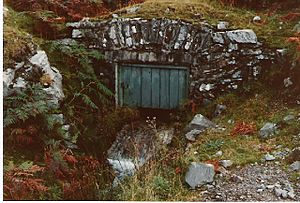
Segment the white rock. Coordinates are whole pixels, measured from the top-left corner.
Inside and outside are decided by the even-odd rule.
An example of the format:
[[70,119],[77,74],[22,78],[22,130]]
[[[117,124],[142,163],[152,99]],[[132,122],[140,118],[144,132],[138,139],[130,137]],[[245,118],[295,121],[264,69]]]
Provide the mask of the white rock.
[[261,22],[261,20],[262,20],[260,16],[256,16],[253,18],[253,22]]
[[82,32],[81,31],[77,29],[73,29],[72,34],[72,38],[77,39],[84,37],[83,36]]
[[250,29],[243,29],[245,30],[241,30],[227,31],[226,33],[228,37],[232,42],[237,43],[244,43],[255,44],[259,41],[257,41],[257,37],[254,31]]
[[275,188],[274,192],[275,190],[275,195],[278,197],[287,198],[288,196],[288,192],[285,190],[279,188]]
[[8,90],[9,86],[12,82],[15,76],[15,70],[14,70],[10,68],[9,68],[3,71],[3,95],[5,98],[8,94]]
[[289,193],[288,191],[288,197],[292,199],[295,199],[295,195],[294,191],[290,191]]
[[201,85],[199,89],[200,92],[206,91],[210,91],[210,90],[214,89],[214,84],[203,84],[205,83],[201,84]]
[[284,87],[286,87],[286,88],[292,85],[293,85],[293,83],[290,77],[286,77],[288,78],[285,78],[283,84],[284,82]]
[[109,163],[115,171],[119,173],[120,174],[125,175],[132,175],[136,171],[136,167],[132,160],[128,159],[123,159],[117,160],[111,159],[107,159]]
[[268,154],[265,155],[265,160],[268,161],[272,161],[276,159],[274,156],[268,153]]
[[166,145],[170,144],[173,138],[174,134],[174,128],[171,129],[165,130],[163,130],[158,132],[159,138],[161,139],[162,143]]
[[45,51],[38,50],[36,54],[31,58],[29,59],[31,63],[37,67],[37,68],[41,69],[44,74],[48,74],[50,78],[51,78],[53,82],[50,86],[50,87],[43,89],[48,93],[46,94],[51,95],[52,100],[56,100],[56,104],[64,98],[64,95],[62,87],[62,76],[58,70],[55,67],[51,67],[47,56]]
[[229,160],[221,160],[220,163],[223,167],[227,168],[233,165],[233,161]]
[[267,185],[266,188],[269,189],[274,189],[275,186],[273,185]]
[[224,44],[225,42],[222,34],[225,32],[217,32],[212,34],[212,38],[215,43]]
[[214,155],[219,157],[223,155],[223,152],[221,151],[219,151]]
[[228,29],[229,25],[229,22],[224,21],[220,21],[217,25],[217,29],[221,30]]

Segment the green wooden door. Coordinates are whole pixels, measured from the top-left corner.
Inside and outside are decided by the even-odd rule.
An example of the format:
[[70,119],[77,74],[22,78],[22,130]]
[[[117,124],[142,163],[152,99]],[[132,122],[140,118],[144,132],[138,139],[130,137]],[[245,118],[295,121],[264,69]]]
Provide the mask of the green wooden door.
[[124,106],[140,107],[149,108],[171,109],[179,107],[182,102],[187,98],[188,86],[188,73],[187,68],[183,67],[171,66],[145,65],[130,65],[121,65],[118,70],[118,101],[119,105]]

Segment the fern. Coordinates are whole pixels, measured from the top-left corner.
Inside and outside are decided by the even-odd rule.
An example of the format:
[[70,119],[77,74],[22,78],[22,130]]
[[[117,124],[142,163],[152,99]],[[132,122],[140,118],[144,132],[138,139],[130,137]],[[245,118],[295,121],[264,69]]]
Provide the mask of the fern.
[[92,101],[90,97],[85,94],[80,94],[81,97],[83,102],[88,106],[94,109],[98,109],[97,105]]
[[14,95],[6,97],[4,100],[4,127],[7,127],[11,125],[16,124],[20,122],[24,122],[31,118],[35,118],[37,115],[46,114],[52,109],[52,105],[47,103],[47,97],[46,93],[42,88],[40,84],[35,84],[31,86],[24,92],[19,92]]

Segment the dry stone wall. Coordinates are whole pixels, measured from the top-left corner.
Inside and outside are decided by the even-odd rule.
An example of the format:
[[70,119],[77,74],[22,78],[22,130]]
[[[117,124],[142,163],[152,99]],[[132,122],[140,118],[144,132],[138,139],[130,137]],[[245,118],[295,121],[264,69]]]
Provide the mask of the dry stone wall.
[[189,92],[190,98],[200,103],[205,98],[212,99],[222,92],[239,88],[242,84],[250,80],[257,80],[266,67],[268,67],[276,61],[277,53],[265,47],[259,42],[255,33],[249,29],[232,30],[226,29],[218,29],[206,23],[194,24],[189,23],[178,20],[162,19],[153,19],[149,20],[137,18],[113,18],[112,20],[104,21],[92,21],[85,19],[79,22],[71,23],[68,26],[72,28],[72,38],[84,43],[88,48],[100,50],[105,55],[105,60],[111,63],[146,63],[166,65],[177,65],[189,67],[190,73],[190,77],[189,81],[190,87]]

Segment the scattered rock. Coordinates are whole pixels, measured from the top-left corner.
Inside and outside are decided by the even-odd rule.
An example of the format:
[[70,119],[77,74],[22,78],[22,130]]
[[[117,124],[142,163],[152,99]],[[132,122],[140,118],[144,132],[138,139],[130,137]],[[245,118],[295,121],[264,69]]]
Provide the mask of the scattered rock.
[[207,183],[209,183],[213,182],[214,174],[215,176],[214,166],[210,164],[208,164],[192,162],[185,177],[185,180],[191,188],[195,189],[195,187],[203,185]]
[[283,120],[286,122],[290,121],[295,119],[295,116],[293,115],[289,115],[285,116]]
[[295,195],[294,191],[290,191],[289,193],[288,191],[288,197],[292,199],[295,199]]
[[256,16],[253,18],[253,22],[256,23],[260,23],[262,19],[261,18],[260,16]]
[[293,83],[290,77],[288,77],[284,79],[283,84],[284,82],[284,87],[286,87],[286,88],[293,85]]
[[293,32],[300,33],[300,21],[294,26],[293,31]]
[[224,30],[228,29],[229,25],[229,22],[224,21],[220,21],[217,25],[217,29],[220,30]]
[[227,168],[233,165],[233,161],[229,160],[221,160],[220,163],[223,167]]
[[216,126],[215,124],[208,119],[202,115],[201,114],[197,114],[189,124],[186,128],[186,132],[187,132],[185,136],[188,140],[193,141],[195,141],[195,136],[199,135],[201,133],[205,130],[209,128],[215,128]]
[[239,183],[243,182],[243,178],[237,175],[233,174],[230,178],[231,181]]
[[287,158],[288,163],[294,163],[296,161],[300,161],[300,147],[293,149],[292,151]]
[[163,130],[159,131],[158,134],[159,137],[164,145],[166,145],[170,144],[173,138],[174,134],[174,128],[170,128],[172,129]]
[[294,163],[290,165],[290,168],[294,171],[299,171],[300,169],[300,161],[295,161]]
[[270,122],[267,123],[260,129],[259,134],[261,138],[267,138],[272,136],[276,134],[277,127],[276,124],[272,123],[268,123]]
[[214,114],[214,116],[218,116],[222,114],[227,108],[225,105],[221,105],[219,103],[216,107]]
[[278,197],[287,198],[288,196],[288,192],[285,190],[279,188],[275,188],[274,191],[275,191],[275,195]]
[[269,154],[266,154],[264,158],[265,158],[266,161],[272,161],[276,159],[275,156],[272,155],[268,153]]
[[113,19],[114,18],[118,18],[120,16],[117,14],[112,14]]
[[137,12],[140,8],[140,6],[134,6],[126,9],[127,14],[133,14]]
[[220,157],[224,154],[223,153],[222,151],[218,151],[215,155],[215,156]]
[[190,141],[195,141],[196,140],[196,136],[197,136],[203,132],[202,130],[192,129],[194,130],[192,130],[189,132],[185,134],[186,139],[188,139]]

